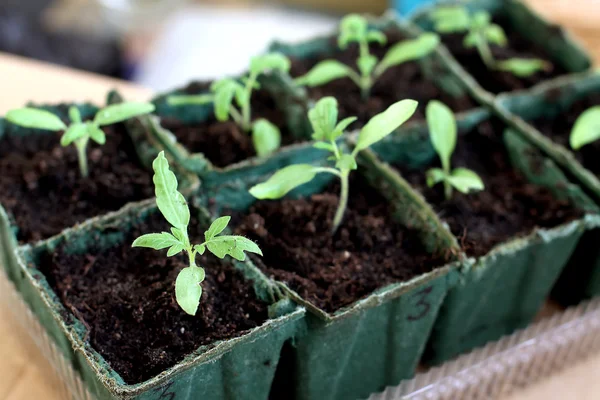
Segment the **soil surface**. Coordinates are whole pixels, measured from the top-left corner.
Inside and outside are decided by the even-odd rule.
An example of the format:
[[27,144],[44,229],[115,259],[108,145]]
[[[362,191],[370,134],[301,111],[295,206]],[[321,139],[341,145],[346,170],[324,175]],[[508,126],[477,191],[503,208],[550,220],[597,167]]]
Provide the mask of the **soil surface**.
[[[561,112],[560,115],[554,118],[541,118],[531,121],[531,124],[535,126],[538,130],[556,142],[571,150],[569,142],[570,134],[578,117],[586,110],[591,107],[600,105],[600,94],[593,94],[576,102],[565,112]],[[593,172],[597,175],[600,174],[600,141],[596,141],[582,147],[578,150],[573,152],[578,161],[586,168]]]
[[362,298],[379,288],[391,283],[405,281],[445,264],[447,258],[441,255],[430,256],[422,245],[416,230],[406,228],[391,219],[392,207],[372,188],[354,172],[350,185],[349,205],[342,224],[335,235],[331,235],[331,224],[338,204],[339,182],[332,183],[322,194],[313,195],[309,198],[272,201],[258,201],[246,215],[234,215],[234,221],[237,225],[236,232],[257,241],[265,255],[258,262],[268,275],[286,283],[304,298],[327,312],[333,312]]
[[117,210],[127,203],[155,197],[151,171],[145,169],[139,164],[134,146],[122,125],[114,125],[103,128],[106,134],[107,140],[105,145],[100,146],[90,141],[88,148],[88,156],[89,178],[81,178],[75,146],[62,147],[59,142],[62,132],[27,136],[8,135],[0,139],[0,190],[0,202],[14,219],[19,229],[18,240],[24,243],[32,242],[50,237],[89,218]]
[[[260,325],[268,318],[266,305],[258,300],[251,285],[229,264],[221,264],[215,256],[198,256],[197,263],[205,268],[206,274],[200,306],[196,316],[187,316],[176,303],[174,284],[179,271],[188,265],[185,254],[166,258],[166,251],[158,252],[152,249],[130,248],[134,239],[145,233],[166,231],[170,228],[162,216],[155,214],[144,223],[138,224],[127,236],[122,244],[106,249],[92,247],[84,255],[68,255],[61,246],[52,254],[48,254],[42,259],[41,269],[67,309],[88,326],[90,343],[129,384],[142,382],[171,367],[202,345],[239,336],[248,330]],[[193,220],[189,231],[191,237],[201,241],[201,233],[197,231],[196,224]]]
[[[221,122],[216,120],[212,113],[210,118],[202,123],[186,124],[172,117],[162,117],[162,126],[172,132],[180,143],[193,153],[203,153],[212,164],[218,167],[225,167],[252,157],[256,156],[251,137],[251,132],[245,132],[232,121]],[[264,118],[274,124],[280,129],[282,136],[282,146],[296,141],[287,131],[285,116],[276,106],[275,101],[266,91],[256,90],[252,93],[251,103],[252,119]],[[193,83],[183,90],[191,95],[208,91],[210,83]]]
[[[348,78],[337,79],[321,86],[307,89],[311,98],[316,100],[326,96],[333,96],[338,100],[339,106],[340,119],[350,116],[355,116],[359,119],[350,127],[357,128],[365,124],[370,118],[386,109],[392,104],[402,99],[413,99],[419,101],[419,106],[412,119],[424,119],[424,110],[429,100],[436,99],[442,101],[456,112],[468,110],[477,107],[476,103],[468,96],[455,98],[447,94],[440,89],[431,81],[427,80],[417,62],[407,62],[389,69],[376,81],[367,102],[362,97],[359,88]],[[358,46],[353,43],[346,50],[337,52],[334,56],[326,54],[319,54],[314,57],[303,59],[291,58],[292,64],[290,73],[294,78],[303,75],[319,62],[328,59],[335,59],[356,69],[356,62],[358,55]],[[387,44],[383,46],[375,43],[370,44],[370,52],[381,60],[391,47],[406,38],[396,31],[386,31]]]
[[[548,71],[540,71],[529,77],[519,78],[508,72],[490,70],[484,63],[475,48],[464,48],[463,43],[464,33],[446,34],[441,36],[443,42],[458,61],[475,79],[483,88],[493,93],[498,93],[529,88],[540,82],[568,73],[563,67],[555,63],[544,50],[523,37],[501,19],[492,21],[503,27],[509,43],[504,47],[490,45],[493,56],[499,60],[505,60],[511,58],[539,58],[552,63],[552,69]],[[538,40],[545,41],[544,37]]]
[[[502,141],[503,125],[498,121],[482,123],[476,131],[459,138],[452,160],[452,167],[464,167],[474,170],[482,179],[485,185],[485,190],[465,195],[455,191],[451,200],[445,200],[442,183],[428,189],[425,180],[425,169],[417,171],[396,166],[404,177],[423,194],[436,211],[442,220],[446,221],[469,256],[484,256],[496,245],[515,237],[528,235],[536,227],[551,228],[583,216],[583,212],[571,206],[568,202],[556,200],[548,189],[528,183],[525,178],[513,169],[507,152]],[[437,160],[431,167],[440,166]]]

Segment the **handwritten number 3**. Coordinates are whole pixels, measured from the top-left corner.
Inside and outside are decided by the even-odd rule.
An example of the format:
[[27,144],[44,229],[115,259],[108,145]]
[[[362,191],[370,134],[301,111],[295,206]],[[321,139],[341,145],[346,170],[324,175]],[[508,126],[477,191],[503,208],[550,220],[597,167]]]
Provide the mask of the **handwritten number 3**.
[[416,293],[413,297],[417,297],[418,299],[416,306],[417,309],[415,314],[408,315],[407,319],[410,321],[417,321],[421,319],[427,315],[431,308],[431,305],[426,297],[433,291],[432,285]]

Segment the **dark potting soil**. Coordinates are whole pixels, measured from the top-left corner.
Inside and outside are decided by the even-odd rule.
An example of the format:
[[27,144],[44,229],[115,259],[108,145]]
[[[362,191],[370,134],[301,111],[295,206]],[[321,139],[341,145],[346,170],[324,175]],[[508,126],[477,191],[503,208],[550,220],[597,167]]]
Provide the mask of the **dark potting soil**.
[[[250,132],[245,132],[232,121],[221,122],[216,120],[211,112],[211,117],[203,123],[188,124],[171,117],[162,117],[162,126],[172,132],[180,143],[193,153],[203,153],[208,160],[217,167],[225,167],[252,157],[256,156]],[[287,131],[285,117],[283,113],[276,107],[275,101],[266,91],[256,90],[252,92],[251,107],[253,120],[260,118],[264,118],[274,124],[280,129],[282,137],[282,147],[295,141]],[[184,89],[185,93],[194,94],[208,92],[209,83],[193,83]]]
[[[145,233],[166,231],[170,228],[163,217],[156,213],[145,222],[136,225],[123,242],[107,249],[92,247],[83,255],[68,255],[61,246],[52,254],[48,254],[41,260],[41,269],[65,306],[89,328],[89,342],[130,385],[145,381],[179,362],[200,346],[239,336],[248,330],[260,325],[268,318],[267,305],[257,300],[251,283],[246,282],[233,266],[221,262],[213,256],[199,256],[197,262],[206,272],[200,306],[196,316],[186,315],[177,304],[174,295],[174,284],[179,271],[187,265],[186,255],[167,257],[165,251],[158,252],[150,249],[130,248],[134,239]],[[203,239],[193,220],[189,230],[191,238]]]
[[[338,100],[340,119],[350,116],[358,116],[358,121],[350,127],[356,128],[362,126],[371,118],[399,100],[410,99],[418,101],[419,105],[413,119],[424,119],[424,111],[428,101],[435,99],[442,101],[455,112],[465,111],[477,107],[476,103],[468,95],[456,98],[446,93],[425,77],[418,62],[407,62],[389,69],[375,83],[367,101],[362,98],[360,90],[349,78],[338,79],[321,86],[311,88],[307,88],[310,98],[315,100],[327,96],[333,96]],[[292,65],[290,74],[294,77],[303,75],[319,62],[328,59],[335,59],[356,69],[356,62],[358,55],[358,48],[356,44],[351,44],[346,50],[337,52],[333,56],[328,54],[319,54],[307,59],[291,58]],[[397,31],[386,31],[387,44],[382,46],[374,43],[370,45],[370,52],[381,60],[390,47],[406,38]]]
[[235,231],[257,241],[264,254],[258,263],[266,273],[287,284],[304,298],[326,311],[332,312],[370,294],[376,289],[391,283],[405,281],[445,264],[450,255],[429,255],[421,242],[417,231],[393,222],[391,206],[371,187],[354,172],[350,184],[349,204],[342,224],[334,236],[330,235],[332,222],[339,198],[339,182],[332,183],[322,194],[316,194],[308,198],[271,201],[257,201],[246,215],[234,215]]
[[[492,54],[498,60],[505,60],[511,58],[537,58],[549,61],[552,65],[552,69],[548,71],[540,71],[529,77],[523,78],[518,77],[508,72],[490,70],[484,63],[475,48],[467,48],[463,46],[464,33],[446,34],[441,36],[443,42],[458,61],[475,79],[483,88],[493,93],[498,93],[529,88],[541,82],[568,73],[563,67],[555,63],[543,49],[526,39],[516,31],[505,21],[500,19],[493,22],[502,26],[509,41],[505,47],[491,45]],[[539,38],[543,42],[548,38]],[[550,34],[556,34],[552,30]]]
[[[482,256],[488,253],[494,246],[514,237],[527,235],[536,227],[551,228],[581,217],[584,213],[565,201],[556,200],[548,189],[530,183],[512,167],[509,156],[503,144],[502,136],[504,125],[498,121],[484,123],[478,126],[476,131],[459,138],[452,160],[452,167],[464,167],[474,170],[482,179],[485,185],[485,190],[465,195],[454,190],[452,200],[446,200],[443,193],[443,185],[439,184],[432,188],[427,188],[425,180],[425,170],[410,170],[397,166],[404,178],[420,191],[439,214],[440,218],[448,223],[453,234],[458,237],[466,253],[471,256]],[[439,166],[437,159],[433,166]]]
[[[561,112],[559,116],[552,118],[542,117],[530,122],[540,131],[554,141],[564,146],[565,148],[570,149],[569,139],[571,131],[576,121],[581,114],[589,108],[595,106],[600,105],[600,94],[592,94],[592,95],[574,102],[566,112]],[[595,141],[573,152],[578,161],[586,168],[593,172],[597,175],[600,174],[600,141]]]
[[62,132],[27,136],[8,135],[0,139],[0,201],[14,220],[19,229],[17,237],[20,242],[27,243],[47,238],[89,218],[117,210],[129,202],[151,198],[155,195],[152,180],[152,172],[145,169],[139,164],[134,146],[122,124],[103,128],[106,134],[107,140],[105,145],[99,146],[91,142],[88,146],[88,158],[89,178],[81,178],[75,146],[63,147],[59,145]]

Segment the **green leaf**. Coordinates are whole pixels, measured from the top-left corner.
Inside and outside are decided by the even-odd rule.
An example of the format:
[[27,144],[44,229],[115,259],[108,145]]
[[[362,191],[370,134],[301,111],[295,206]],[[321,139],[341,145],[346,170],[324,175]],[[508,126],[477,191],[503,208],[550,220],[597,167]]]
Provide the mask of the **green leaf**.
[[204,245],[195,245],[194,248],[194,250],[198,252],[201,255],[203,255],[206,249],[206,246]]
[[577,118],[570,135],[570,145],[572,149],[577,150],[583,146],[593,142],[600,138],[600,106],[595,106],[586,110]]
[[155,187],[156,202],[158,207],[162,214],[169,223],[183,232],[187,232],[187,228],[190,218],[190,212],[185,198],[181,193],[177,191],[178,184],[176,176],[169,168],[169,164],[164,155],[164,151],[161,151],[153,163],[154,174],[153,179]]
[[127,102],[123,103],[110,105],[98,111],[93,121],[99,126],[108,125],[124,121],[129,119],[135,117],[153,112],[155,108],[153,104],[142,102]]
[[418,105],[417,101],[411,100],[403,100],[393,104],[383,112],[373,117],[361,130],[353,153],[354,155],[372,145],[391,133],[412,116]]
[[426,182],[428,187],[432,187],[446,178],[446,174],[443,169],[437,168],[432,168],[427,171],[426,176]]
[[246,251],[258,254],[262,256],[262,252],[256,244],[247,238],[240,236],[219,236],[206,243],[206,245],[209,251],[219,258],[223,259],[227,255],[228,255],[240,261],[244,261],[246,257],[244,252]]
[[213,102],[215,97],[214,94],[199,94],[197,95],[172,95],[167,97],[167,104],[172,106],[195,105],[203,105],[208,104]]
[[41,129],[55,131],[65,130],[67,127],[59,117],[48,111],[44,110],[26,107],[26,108],[17,109],[8,111],[5,117],[8,121],[14,124],[28,128]]
[[426,107],[426,118],[429,130],[430,138],[433,146],[441,161],[445,171],[450,171],[450,160],[456,145],[457,135],[457,126],[455,118],[451,110],[444,104],[436,100],[431,100]]
[[81,123],[82,121],[81,114],[79,110],[76,106],[71,106],[68,111],[70,120],[75,123]]
[[168,252],[167,253],[167,257],[171,257],[180,253],[180,252],[184,250],[184,245],[182,244],[176,244],[169,248]]
[[457,168],[452,171],[451,176],[447,177],[447,180],[454,188],[463,193],[468,193],[472,191],[478,191],[484,189],[484,184],[480,177],[473,171],[465,168]]
[[324,142],[317,142],[313,144],[313,146],[314,148],[328,151],[333,152],[334,152],[334,147],[332,144]]
[[266,72],[275,70],[284,72],[288,72],[290,68],[291,64],[289,59],[284,55],[280,53],[275,52],[259,56],[253,57],[250,63],[250,73],[253,75],[258,75]]
[[214,92],[214,109],[215,115],[218,121],[226,121],[229,119],[229,115],[233,99],[237,91],[243,89],[239,82],[231,79],[223,79],[212,84],[211,88]]
[[106,136],[104,132],[99,127],[92,123],[87,123],[87,128],[88,134],[92,140],[101,145],[104,145],[106,142]]
[[172,226],[171,231],[174,237],[182,243],[185,244],[187,241],[187,233],[177,228],[173,227]]
[[176,237],[166,232],[156,233],[146,234],[139,237],[133,242],[132,247],[139,247],[150,248],[155,250],[159,250],[164,249],[171,246],[180,245],[181,243]]
[[195,266],[193,267],[187,267],[181,270],[176,280],[175,289],[177,302],[186,313],[190,315],[195,315],[197,311],[202,293],[202,289],[200,285],[204,279],[205,273],[203,269]]
[[308,111],[308,117],[314,132],[311,136],[316,140],[330,140],[330,135],[335,128],[338,116],[338,105],[337,101],[334,97],[328,96],[320,99],[315,105],[315,106]]
[[337,168],[341,170],[356,170],[357,168],[357,164],[355,159],[353,155],[347,154],[343,154],[340,158],[336,163],[336,168]]
[[367,33],[367,34],[366,38],[368,42],[375,42],[381,45],[384,45],[387,41],[386,35],[382,32],[376,30],[372,30]]
[[490,14],[488,12],[484,11],[479,11],[474,14],[472,18],[471,23],[472,28],[476,30],[480,30],[486,27],[490,24],[491,18]]
[[485,30],[485,36],[488,42],[498,45],[503,47],[507,45],[508,41],[505,34],[504,30],[499,25],[495,24],[490,24]]
[[62,136],[60,142],[61,146],[65,147],[77,140],[88,135],[88,125],[84,123],[75,123],[70,125]]
[[350,125],[357,120],[357,117],[347,117],[336,125],[334,132],[335,132],[333,139],[334,139],[342,135],[349,125]]
[[315,167],[309,164],[297,164],[295,165],[291,165],[279,170],[274,174],[265,182],[254,186],[249,190],[250,194],[259,199],[278,199],[284,196],[290,191],[299,186],[312,180],[316,174]]
[[338,37],[338,46],[343,49],[347,47],[348,43],[353,42],[358,42],[367,39],[368,22],[364,17],[358,14],[349,14],[343,18],[340,24],[340,33]]
[[357,65],[359,70],[363,76],[370,76],[378,61],[377,57],[373,55],[365,55],[367,56],[360,57],[357,61]]
[[278,127],[265,119],[257,119],[252,126],[252,139],[255,151],[259,157],[264,157],[274,153],[280,148],[281,142],[281,134]]
[[540,71],[546,70],[550,70],[552,66],[549,62],[539,59],[527,59],[513,58],[507,60],[501,61],[496,64],[497,69],[509,72],[516,76],[521,78],[528,77]]
[[451,6],[449,7],[439,7],[433,10],[430,16],[434,23],[434,28],[437,32],[444,33],[454,33],[467,31],[470,26],[470,16],[468,11],[466,8],[458,6]]
[[231,217],[229,216],[220,217],[213,221],[209,228],[205,233],[205,241],[209,241],[217,235],[221,233],[227,226],[230,221]]
[[463,39],[463,46],[468,49],[468,48],[472,48],[476,46],[479,41],[481,40],[481,36],[480,33],[476,32],[469,32]]
[[398,65],[407,61],[416,60],[426,56],[436,49],[439,43],[439,36],[433,33],[423,33],[418,38],[410,40],[406,40],[399,43],[390,48],[376,69],[376,75],[380,75],[387,69],[393,66]]
[[353,70],[341,62],[333,60],[325,60],[315,65],[311,70],[304,75],[295,79],[296,84],[311,87],[323,85],[333,80],[346,77],[350,77],[354,74]]

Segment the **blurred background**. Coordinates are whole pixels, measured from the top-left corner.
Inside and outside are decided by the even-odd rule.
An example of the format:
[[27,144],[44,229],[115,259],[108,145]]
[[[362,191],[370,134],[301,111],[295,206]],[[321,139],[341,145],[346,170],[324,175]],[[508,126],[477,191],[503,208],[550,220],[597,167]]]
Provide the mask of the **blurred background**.
[[[272,0],[268,1],[248,0],[0,0],[0,51],[133,81],[156,91],[161,91],[182,85],[192,79],[207,79],[242,72],[250,56],[263,51],[272,40],[296,41],[333,30],[341,15],[350,12],[367,12],[378,14],[391,7],[406,15],[419,6],[434,0]],[[600,14],[600,0],[525,0],[541,13],[565,25],[583,38],[589,48],[597,47],[600,36],[597,21]]]

